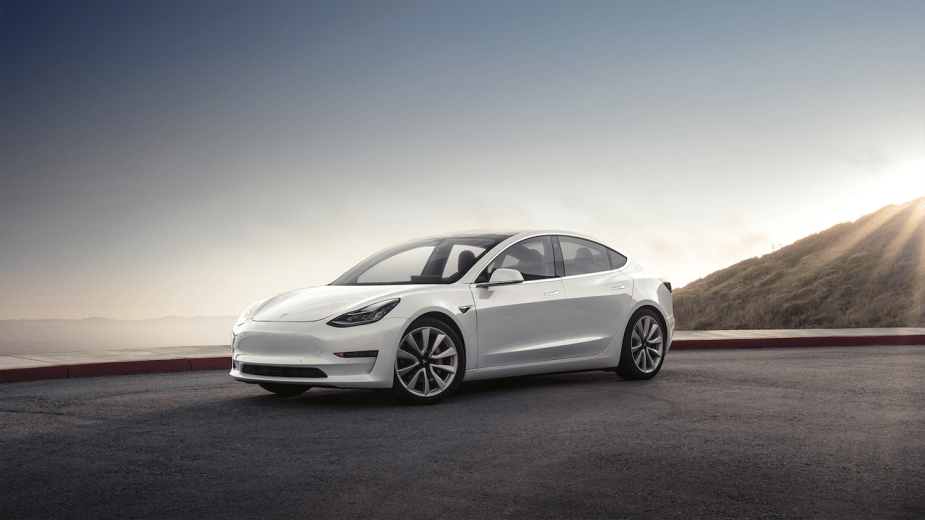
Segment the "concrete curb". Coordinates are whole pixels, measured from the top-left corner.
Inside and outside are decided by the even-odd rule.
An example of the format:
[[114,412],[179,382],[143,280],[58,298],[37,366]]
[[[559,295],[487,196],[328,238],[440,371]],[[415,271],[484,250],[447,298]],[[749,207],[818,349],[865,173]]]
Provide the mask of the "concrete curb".
[[231,366],[230,355],[219,357],[189,358],[149,360],[107,362],[5,369],[0,370],[0,383],[22,382],[49,379],[58,379],[121,375],[129,375],[153,373],[211,370],[230,370]]
[[[211,370],[230,370],[231,366],[230,356],[219,356],[215,357],[196,357],[169,359],[122,361],[4,369],[0,369],[0,383],[26,382],[28,381],[120,375]],[[671,350],[753,349],[760,348],[789,348],[885,345],[925,345],[925,334],[898,335],[830,336],[767,338],[736,338],[692,340],[677,340],[672,343]]]

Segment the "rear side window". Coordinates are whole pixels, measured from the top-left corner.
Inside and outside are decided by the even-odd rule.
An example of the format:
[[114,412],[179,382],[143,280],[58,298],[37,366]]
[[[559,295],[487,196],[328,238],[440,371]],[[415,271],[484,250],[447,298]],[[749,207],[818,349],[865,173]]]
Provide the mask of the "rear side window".
[[627,258],[621,254],[613,250],[608,249],[608,254],[610,258],[611,268],[614,269],[618,269],[624,266],[627,262]]
[[608,271],[612,269],[607,248],[597,243],[575,237],[559,236],[558,238],[564,263],[565,276],[569,276]]

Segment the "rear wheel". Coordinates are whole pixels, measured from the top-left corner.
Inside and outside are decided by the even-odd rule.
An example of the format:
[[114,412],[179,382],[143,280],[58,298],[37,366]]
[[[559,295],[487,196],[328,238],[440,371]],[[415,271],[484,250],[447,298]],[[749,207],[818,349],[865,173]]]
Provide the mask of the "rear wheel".
[[461,341],[451,327],[436,319],[426,318],[414,322],[405,333],[399,344],[394,365],[394,380],[391,393],[395,398],[410,404],[436,404],[450,395],[456,389],[463,377],[465,370],[465,353]]
[[285,398],[293,397],[302,393],[310,389],[310,386],[302,385],[285,384],[275,383],[257,383],[261,388],[277,395],[278,397]]
[[628,327],[625,332],[619,365],[616,370],[617,374],[624,379],[633,380],[643,380],[650,379],[658,373],[663,363],[665,352],[665,340],[666,336],[661,321],[656,313],[649,309],[640,309],[630,318]]

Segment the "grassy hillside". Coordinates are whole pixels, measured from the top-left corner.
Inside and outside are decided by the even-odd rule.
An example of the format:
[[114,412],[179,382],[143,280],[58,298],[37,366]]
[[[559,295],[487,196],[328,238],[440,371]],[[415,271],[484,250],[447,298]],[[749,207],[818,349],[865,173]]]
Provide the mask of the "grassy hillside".
[[899,205],[890,205],[850,223],[842,223],[798,241],[773,253],[743,261],[677,289],[674,294],[674,307],[678,330],[767,329],[883,327],[925,327],[925,197]]

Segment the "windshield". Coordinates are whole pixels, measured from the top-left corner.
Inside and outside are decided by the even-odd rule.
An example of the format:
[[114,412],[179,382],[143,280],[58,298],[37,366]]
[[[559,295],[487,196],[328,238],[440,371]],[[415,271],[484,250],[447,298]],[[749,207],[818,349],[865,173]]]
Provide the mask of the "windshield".
[[449,284],[457,281],[487,252],[513,234],[482,234],[433,237],[402,243],[388,248],[365,260],[339,277],[330,285],[381,285],[404,284]]

